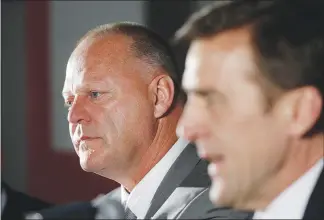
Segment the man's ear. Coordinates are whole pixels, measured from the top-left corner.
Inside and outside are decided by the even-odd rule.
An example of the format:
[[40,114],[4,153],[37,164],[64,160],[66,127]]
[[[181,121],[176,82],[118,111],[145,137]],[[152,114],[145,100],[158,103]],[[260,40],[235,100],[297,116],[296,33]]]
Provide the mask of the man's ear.
[[173,81],[170,76],[166,75],[159,75],[153,79],[149,86],[150,94],[152,94],[154,103],[154,116],[157,118],[163,117],[167,112],[170,108],[173,102],[174,96],[174,85]]
[[302,136],[310,130],[315,124],[319,118],[322,110],[323,106],[322,98],[319,92],[316,88],[309,86],[303,87],[299,89],[288,92],[283,98],[282,103],[280,107],[281,109],[282,115],[289,124],[289,133],[294,136]]

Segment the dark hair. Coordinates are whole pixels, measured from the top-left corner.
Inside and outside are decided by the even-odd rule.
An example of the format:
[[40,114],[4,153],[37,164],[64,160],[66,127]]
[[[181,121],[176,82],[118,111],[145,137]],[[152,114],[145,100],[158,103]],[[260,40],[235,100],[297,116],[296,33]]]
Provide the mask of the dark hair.
[[137,23],[129,22],[119,22],[117,23],[101,25],[90,31],[78,42],[80,42],[85,38],[92,36],[103,35],[112,33],[113,34],[121,34],[130,37],[133,41],[130,47],[135,56],[141,59],[147,63],[153,66],[157,66],[162,68],[168,73],[172,80],[174,84],[175,90],[173,105],[178,101],[185,102],[186,100],[186,95],[181,87],[181,75],[177,63],[175,56],[171,47],[168,42],[152,30],[144,26]]
[[[324,104],[324,1],[318,0],[278,0],[268,1],[246,0],[237,0],[224,4],[219,7],[219,2],[206,7],[191,16],[181,29],[178,30],[175,36],[175,41],[186,40],[192,40],[211,37],[217,34],[231,29],[248,27],[252,38],[252,47],[254,51],[254,57],[260,74],[255,74],[262,80],[258,80],[265,85],[271,85],[267,88],[262,88],[270,106],[275,101],[276,97],[273,91],[285,91],[305,86],[313,86],[320,92]],[[323,107],[319,118],[314,127],[304,136],[310,136],[316,133],[324,132],[324,107]]]

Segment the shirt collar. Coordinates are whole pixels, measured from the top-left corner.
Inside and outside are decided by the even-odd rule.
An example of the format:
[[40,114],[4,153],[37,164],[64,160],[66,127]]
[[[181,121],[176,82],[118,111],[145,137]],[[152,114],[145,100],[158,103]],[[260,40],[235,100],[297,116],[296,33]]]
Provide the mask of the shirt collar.
[[152,200],[156,191],[167,173],[172,165],[188,144],[189,142],[181,138],[179,138],[176,142],[159,162],[153,167],[135,187],[130,194],[126,190],[122,185],[121,188],[121,200],[123,204],[126,204],[137,217],[137,219],[143,219],[145,216],[150,206]]
[[253,219],[300,219],[303,217],[308,201],[318,179],[323,168],[324,159],[322,158],[309,170],[302,176],[292,184],[285,190],[263,211],[259,211],[255,212]]

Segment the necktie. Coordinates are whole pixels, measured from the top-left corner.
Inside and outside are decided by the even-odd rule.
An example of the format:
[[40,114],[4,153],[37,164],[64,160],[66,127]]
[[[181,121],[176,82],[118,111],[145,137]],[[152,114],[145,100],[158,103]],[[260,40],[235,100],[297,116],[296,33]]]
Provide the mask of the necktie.
[[127,207],[125,211],[125,219],[137,219],[136,215]]

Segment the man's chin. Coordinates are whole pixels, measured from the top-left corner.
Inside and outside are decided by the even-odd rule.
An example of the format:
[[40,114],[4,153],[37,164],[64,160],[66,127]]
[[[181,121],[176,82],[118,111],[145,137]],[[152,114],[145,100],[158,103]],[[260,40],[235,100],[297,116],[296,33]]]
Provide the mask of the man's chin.
[[91,172],[95,173],[99,170],[101,170],[94,164],[90,162],[92,161],[81,161],[80,159],[80,165],[82,169],[86,172]]
[[211,185],[209,193],[209,197],[212,203],[217,206],[224,206],[224,202],[222,197],[224,192],[224,183],[221,178],[214,178],[212,181],[212,185]]
[[87,166],[81,165],[82,170],[86,172],[93,172],[93,169],[92,169]]

